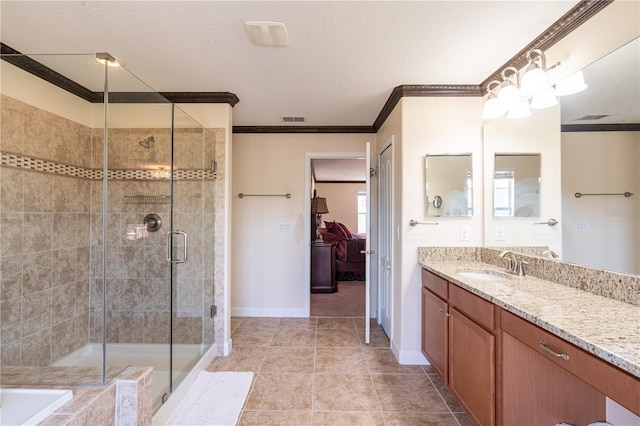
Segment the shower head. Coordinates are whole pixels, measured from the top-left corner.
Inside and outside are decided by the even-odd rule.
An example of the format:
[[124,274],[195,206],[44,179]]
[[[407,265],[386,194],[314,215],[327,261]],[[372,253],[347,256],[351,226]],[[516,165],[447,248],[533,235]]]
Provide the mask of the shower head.
[[155,136],[152,135],[140,141],[139,142],[140,146],[141,146],[146,149],[149,149],[151,145],[151,144],[156,142],[156,140]]

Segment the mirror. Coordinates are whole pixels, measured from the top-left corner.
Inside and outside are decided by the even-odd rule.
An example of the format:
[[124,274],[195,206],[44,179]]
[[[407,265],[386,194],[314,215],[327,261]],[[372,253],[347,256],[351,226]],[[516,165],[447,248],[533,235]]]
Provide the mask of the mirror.
[[[560,223],[552,228],[539,224],[529,236],[522,232],[517,233],[523,238],[514,245],[493,238],[495,218],[486,214],[485,245],[495,247],[538,246],[541,240],[537,235],[543,231],[561,230],[561,243],[558,250],[552,243],[547,246],[560,254],[563,261],[619,272],[640,274],[640,173],[637,166],[640,161],[640,58],[640,39],[636,39],[583,69],[584,78],[588,88],[583,92],[560,98],[561,131],[560,135],[561,155],[545,156],[545,162],[559,160],[561,197],[561,214],[557,216],[543,211],[540,222],[554,216]],[[633,196],[600,195],[575,197],[576,192],[584,193],[611,194],[631,192]],[[544,186],[547,179],[545,174],[542,194],[546,199],[548,187]],[[492,158],[485,156],[485,168]],[[485,192],[492,189],[485,186]]]
[[472,155],[469,153],[459,154],[426,155],[426,193],[427,217],[450,217],[473,216],[472,169]]
[[540,217],[540,192],[541,154],[522,154],[496,153],[494,160],[493,201],[493,212],[495,217]]
[[[562,134],[561,138],[562,154],[562,200],[563,260],[613,271],[640,274],[640,174],[638,168],[640,161],[640,41],[636,39],[588,66],[583,69],[585,81],[588,87],[585,91],[561,99]],[[585,194],[576,198],[576,193]],[[627,197],[625,192],[634,194]]]

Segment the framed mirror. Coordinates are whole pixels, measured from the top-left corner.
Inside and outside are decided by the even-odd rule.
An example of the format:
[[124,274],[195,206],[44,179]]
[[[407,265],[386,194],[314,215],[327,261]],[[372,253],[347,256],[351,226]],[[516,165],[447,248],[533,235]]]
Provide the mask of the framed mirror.
[[494,160],[493,199],[493,217],[540,217],[540,194],[541,154],[503,153],[496,153]]
[[473,215],[472,158],[472,153],[463,153],[459,154],[426,154],[426,200],[428,217],[461,217]]

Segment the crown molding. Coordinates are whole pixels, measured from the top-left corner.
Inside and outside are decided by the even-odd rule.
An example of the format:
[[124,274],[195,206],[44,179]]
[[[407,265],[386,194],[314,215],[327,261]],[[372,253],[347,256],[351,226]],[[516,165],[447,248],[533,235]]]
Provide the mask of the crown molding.
[[602,123],[604,124],[569,124],[561,125],[561,132],[599,132],[622,131],[628,131],[635,132],[640,131],[640,123],[612,123],[608,124]]
[[236,94],[229,92],[158,92],[164,97],[172,103],[226,103],[233,107],[240,101]]
[[[7,45],[0,42],[0,53],[2,53],[2,59],[11,64],[91,103],[102,103],[104,99],[104,92],[94,92],[38,62]],[[226,103],[233,107],[239,102],[239,98],[234,94],[229,92],[109,92],[109,102],[116,103],[160,103],[164,102],[179,103]]]
[[27,56],[5,44],[0,42],[0,51],[3,60],[66,91],[75,95],[89,102],[95,103],[102,102],[102,95],[92,91]]
[[488,77],[480,84],[483,94],[487,94],[487,87],[490,82],[494,80],[501,80],[501,72],[507,67],[512,66],[519,70],[527,64],[526,54],[533,49],[547,50],[558,42],[571,32],[577,28],[614,1],[615,0],[583,0],[555,22],[546,30],[509,60]]
[[476,85],[401,85],[394,88],[392,92],[372,126],[377,132],[386,120],[402,97],[406,97],[471,97],[482,96],[482,92],[480,86]]
[[326,134],[349,133],[355,134],[370,133],[376,133],[376,130],[371,126],[233,126],[232,134],[238,134],[242,133],[249,134],[254,134],[258,133],[263,134],[275,134],[279,133],[284,134],[288,133],[307,134]]

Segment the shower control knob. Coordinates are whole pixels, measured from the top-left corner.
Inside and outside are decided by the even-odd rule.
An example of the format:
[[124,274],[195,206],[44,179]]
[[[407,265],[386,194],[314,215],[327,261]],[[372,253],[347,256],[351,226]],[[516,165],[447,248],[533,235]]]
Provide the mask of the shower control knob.
[[162,220],[159,215],[155,214],[156,213],[152,213],[145,216],[143,222],[145,225],[148,232],[154,232],[158,231],[161,227],[162,223]]

